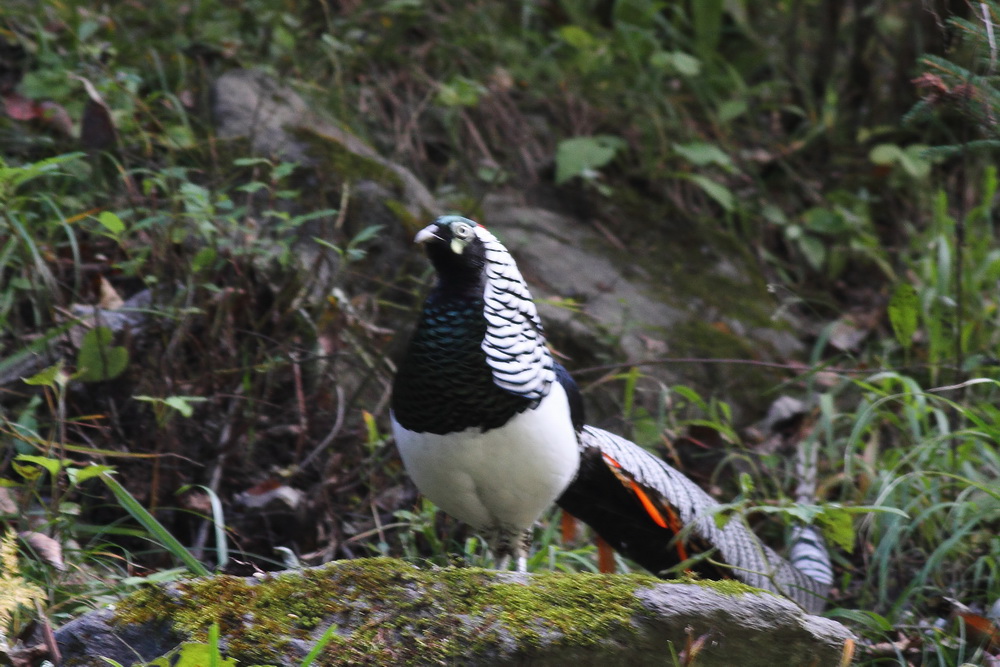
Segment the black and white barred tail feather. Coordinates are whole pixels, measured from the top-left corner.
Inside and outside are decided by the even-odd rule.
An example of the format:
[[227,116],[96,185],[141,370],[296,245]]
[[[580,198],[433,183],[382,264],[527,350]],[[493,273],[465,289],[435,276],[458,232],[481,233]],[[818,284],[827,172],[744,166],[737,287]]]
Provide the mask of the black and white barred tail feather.
[[[558,501],[563,508],[589,525],[615,548],[653,572],[663,571],[679,564],[708,576],[732,576],[750,585],[785,595],[811,612],[821,611],[830,581],[819,567],[812,567],[813,550],[799,559],[800,569],[765,545],[738,517],[731,518],[721,529],[714,518],[721,505],[679,471],[628,440],[594,427],[585,426],[581,434],[581,467],[577,477]],[[803,555],[819,536],[807,528],[796,542]]]
[[792,529],[789,544],[789,561],[793,567],[821,586],[824,593],[828,592],[833,583],[833,572],[828,551],[824,540],[814,526],[795,525]]
[[530,293],[513,259],[505,247],[484,227],[478,226],[475,231],[485,250],[484,315],[488,326],[482,345],[495,382],[501,388],[536,402],[546,395],[555,376],[554,361],[545,343],[542,325]]
[[[795,525],[791,532],[789,542],[789,559],[794,567],[825,587],[828,592],[833,582],[833,572],[828,551],[824,540],[818,531],[812,526]],[[798,443],[795,467],[798,483],[795,494],[798,503],[812,504],[816,502],[816,495],[818,464],[818,446],[815,441]]]

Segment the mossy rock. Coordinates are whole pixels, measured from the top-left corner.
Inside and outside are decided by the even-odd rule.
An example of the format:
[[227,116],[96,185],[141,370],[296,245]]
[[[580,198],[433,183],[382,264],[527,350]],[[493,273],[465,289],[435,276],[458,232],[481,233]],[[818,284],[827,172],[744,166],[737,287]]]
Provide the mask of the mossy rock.
[[422,570],[395,559],[363,559],[333,563],[322,567],[247,578],[220,576],[147,588],[126,599],[113,611],[94,612],[63,627],[57,634],[66,665],[104,665],[107,657],[126,665],[148,662],[182,642],[205,642],[211,625],[219,625],[221,652],[243,664],[299,665],[330,625],[337,628],[314,664],[328,665],[532,664],[541,665],[667,664],[689,644],[705,637],[696,665],[787,665],[836,664],[851,633],[835,622],[808,615],[783,598],[740,585],[665,583],[649,576],[550,573],[530,575],[466,568]]

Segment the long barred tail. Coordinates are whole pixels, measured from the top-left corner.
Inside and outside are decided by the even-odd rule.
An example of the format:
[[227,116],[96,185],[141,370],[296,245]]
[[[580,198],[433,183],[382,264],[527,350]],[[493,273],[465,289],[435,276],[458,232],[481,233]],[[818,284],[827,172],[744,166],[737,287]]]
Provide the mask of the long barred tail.
[[821,612],[832,578],[828,557],[818,534],[811,528],[800,529],[792,545],[790,562],[762,543],[739,517],[733,517],[720,528],[714,518],[721,505],[679,471],[630,441],[595,427],[585,426],[581,435],[581,468],[577,478],[559,500],[560,506],[589,525],[613,547],[655,573],[680,565],[707,576],[731,576],[753,586],[785,595],[810,612]]
[[793,527],[789,543],[789,559],[791,566],[817,584],[816,591],[818,595],[826,595],[833,583],[833,573],[829,555],[824,539],[813,526],[797,525]]
[[[792,530],[789,542],[789,559],[793,567],[807,576],[821,586],[821,594],[827,594],[833,582],[833,573],[829,555],[824,539],[813,526],[795,525]],[[799,503],[811,504],[816,502],[818,445],[814,442],[808,443],[798,442],[796,458],[796,474],[798,484],[795,495]]]

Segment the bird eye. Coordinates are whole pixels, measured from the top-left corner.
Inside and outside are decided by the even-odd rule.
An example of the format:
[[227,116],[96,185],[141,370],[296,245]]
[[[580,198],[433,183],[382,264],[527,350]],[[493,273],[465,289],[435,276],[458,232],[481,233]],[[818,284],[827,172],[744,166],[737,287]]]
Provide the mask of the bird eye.
[[468,224],[459,222],[455,224],[452,228],[454,236],[460,239],[466,239],[470,237],[472,233],[472,228]]

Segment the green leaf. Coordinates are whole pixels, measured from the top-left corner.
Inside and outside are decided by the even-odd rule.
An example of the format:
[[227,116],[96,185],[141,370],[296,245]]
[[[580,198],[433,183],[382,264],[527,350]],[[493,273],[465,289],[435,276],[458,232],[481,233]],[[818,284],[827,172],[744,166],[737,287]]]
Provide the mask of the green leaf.
[[731,508],[713,512],[712,517],[715,524],[720,530],[724,529],[729,522],[735,518],[736,514]]
[[928,146],[921,144],[915,144],[905,148],[900,157],[899,163],[907,173],[907,174],[916,179],[923,179],[930,175],[932,164],[924,155]]
[[273,169],[272,174],[273,180],[278,181],[283,179],[292,174],[298,167],[298,163],[292,162],[282,162]]
[[103,211],[98,217],[98,222],[116,237],[122,234],[126,228],[124,223],[118,215],[110,211]]
[[114,472],[114,467],[103,465],[90,465],[82,467],[71,467],[66,470],[72,484],[78,485],[89,479],[96,477],[105,472]]
[[122,373],[128,365],[129,356],[127,351],[124,347],[111,345],[113,338],[113,332],[108,327],[96,327],[85,334],[78,353],[77,360],[78,371],[76,377],[84,382],[95,382],[113,379]]
[[29,385],[36,386],[46,386],[51,388],[55,388],[57,384],[60,384],[59,379],[60,374],[63,373],[63,361],[60,359],[57,363],[37,373],[29,378],[23,378],[23,382]]
[[486,88],[478,82],[461,76],[455,76],[449,82],[440,84],[437,94],[437,102],[443,106],[450,107],[473,107],[477,105],[480,99],[486,92]]
[[69,460],[63,460],[51,458],[43,456],[22,454],[15,457],[16,461],[33,464],[45,469],[50,475],[54,476],[58,474],[63,468],[71,463]]
[[849,553],[853,551],[855,538],[851,513],[843,508],[827,505],[822,513],[817,518],[823,529],[824,536],[840,548]]
[[700,174],[691,174],[686,177],[697,184],[704,192],[724,209],[728,212],[735,210],[735,198],[731,190],[726,186],[716,182],[709,178]]
[[581,176],[587,177],[592,175],[592,172],[608,164],[615,156],[619,150],[625,148],[626,144],[621,138],[609,135],[580,136],[564,140],[558,146],[556,156],[556,175],[555,180],[557,185],[562,184],[574,177]]
[[892,144],[879,144],[872,148],[869,154],[869,158],[875,165],[889,166],[893,165],[899,160],[903,153],[899,146]]
[[169,396],[162,400],[164,404],[176,410],[183,416],[189,418],[193,415],[193,408],[192,403],[204,402],[208,399],[204,397],[190,396]]
[[197,146],[197,140],[190,127],[181,124],[165,126],[164,132],[160,137],[161,144],[177,149],[188,149]]
[[196,273],[211,267],[214,263],[217,257],[217,254],[214,248],[206,246],[199,250],[192,259],[191,266],[192,271]]
[[803,224],[805,228],[813,232],[832,235],[841,234],[850,231],[850,227],[847,222],[844,215],[839,212],[825,208],[819,207],[815,207],[806,211],[803,217]]
[[369,412],[365,410],[362,410],[362,415],[366,430],[366,444],[372,444],[377,443],[382,440],[375,417]]
[[738,99],[740,100],[730,100],[723,102],[718,106],[717,113],[720,121],[724,123],[730,122],[743,115],[748,109],[748,104],[746,100]]
[[384,227],[383,225],[372,225],[363,229],[350,240],[350,245],[355,245],[360,244],[375,238]]
[[15,457],[16,460],[37,465],[47,470],[50,474],[55,475],[62,469],[64,464],[68,464],[69,460],[61,460],[43,456],[23,454]]
[[928,145],[920,144],[913,144],[904,149],[894,144],[880,144],[872,148],[869,154],[869,159],[875,164],[883,166],[899,166],[911,177],[917,179],[926,178],[930,173],[932,166],[932,162],[927,156]]
[[261,165],[272,165],[272,163],[269,159],[262,157],[246,157],[242,158],[233,159],[233,166],[245,167]]
[[15,460],[11,462],[12,468],[27,482],[31,483],[41,478],[43,471],[41,468],[31,465],[23,465]]
[[159,659],[164,661],[163,666],[167,667],[171,664],[175,667],[236,667],[237,661],[233,658],[223,658],[219,652],[219,633],[218,624],[213,623],[209,629],[208,643],[196,642],[186,642],[181,645],[174,661]]
[[558,30],[559,37],[568,44],[580,50],[588,50],[596,46],[597,40],[586,30],[576,25],[567,25]]
[[669,52],[663,51],[658,51],[651,56],[649,62],[652,67],[679,74],[686,77],[697,77],[701,72],[701,61],[696,57],[686,53],[678,51]]
[[888,305],[888,314],[893,331],[897,340],[904,349],[909,349],[912,344],[912,338],[917,329],[919,312],[919,297],[916,289],[908,283],[900,283],[894,289]]
[[736,168],[729,155],[715,145],[705,142],[693,142],[685,144],[674,144],[672,149],[692,164],[698,166],[717,165],[730,172],[735,172]]
[[825,262],[827,250],[826,245],[820,238],[810,235],[802,235],[798,242],[801,251],[812,268],[816,270],[821,270]]

